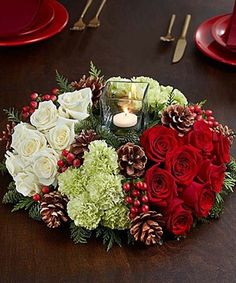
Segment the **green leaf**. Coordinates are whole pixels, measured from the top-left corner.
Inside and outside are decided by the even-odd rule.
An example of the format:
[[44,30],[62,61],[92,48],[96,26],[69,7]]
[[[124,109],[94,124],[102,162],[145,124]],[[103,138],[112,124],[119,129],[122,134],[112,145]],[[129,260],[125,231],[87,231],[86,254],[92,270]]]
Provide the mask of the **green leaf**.
[[132,237],[134,236],[130,234],[130,230],[128,228],[127,233],[127,241],[128,245],[134,245],[135,241],[134,237]]
[[90,61],[90,66],[89,75],[95,78],[98,78],[103,79],[103,76],[101,76],[101,70],[100,70],[94,65],[92,61]]
[[33,219],[37,221],[41,221],[41,217],[40,212],[41,206],[39,202],[35,203],[30,207],[29,212],[29,216]]
[[201,107],[205,105],[207,101],[207,99],[204,100],[199,102],[198,105]]
[[69,92],[74,90],[72,86],[69,84],[68,79],[66,79],[62,74],[61,76],[57,70],[56,71],[56,80],[60,90],[60,93]]
[[18,110],[17,112],[14,108],[10,108],[8,109],[3,109],[4,112],[7,116],[8,121],[18,123],[22,122],[21,121],[20,116],[18,112]]
[[8,190],[16,190],[16,186],[14,181],[13,181],[11,182],[10,182],[8,186]]
[[3,162],[0,162],[0,172],[3,176],[6,172],[7,174],[7,169],[5,163],[5,161],[1,161]]
[[34,200],[30,197],[24,197],[22,198],[21,198],[17,204],[16,204],[12,210],[12,212],[15,212],[21,209],[27,210],[31,207],[34,202]]
[[23,197],[24,196],[15,190],[8,190],[3,197],[2,202],[2,203],[7,204],[15,204],[19,202]]
[[91,231],[79,226],[76,226],[74,222],[72,222],[70,223],[71,237],[75,244],[82,243],[87,243],[87,239],[89,239],[91,237],[92,233],[92,231]]
[[119,245],[121,248],[122,244],[122,241],[120,235],[120,231],[118,230],[114,230],[106,227],[100,226],[96,229],[96,238],[101,237],[104,245],[107,247],[107,251],[109,251],[115,243]]
[[174,92],[173,94],[174,88],[169,94],[168,99],[166,105],[167,106],[169,106],[173,104],[174,102],[174,96],[175,98]]

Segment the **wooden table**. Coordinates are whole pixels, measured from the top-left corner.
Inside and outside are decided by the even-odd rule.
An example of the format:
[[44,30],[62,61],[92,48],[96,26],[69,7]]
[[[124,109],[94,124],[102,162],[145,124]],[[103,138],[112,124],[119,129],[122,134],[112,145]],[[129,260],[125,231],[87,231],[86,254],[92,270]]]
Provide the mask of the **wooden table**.
[[[208,106],[219,120],[236,129],[236,69],[215,62],[201,54],[194,46],[193,37],[197,27],[203,20],[216,15],[228,13],[233,9],[233,0],[197,0],[193,1],[185,0],[174,1],[170,0],[108,0],[101,17],[101,27],[96,30],[87,30],[83,32],[70,32],[68,27],[78,18],[86,1],[62,0],[70,14],[69,25],[62,33],[44,42],[32,45],[15,48],[0,48],[0,108],[21,107],[28,103],[28,96],[32,91],[46,92],[55,86],[55,69],[72,80],[78,79],[87,72],[90,60],[102,69],[106,77],[120,75],[126,77],[137,75],[153,76],[163,84],[173,85],[183,91],[192,102],[208,98]],[[235,282],[236,252],[236,195],[234,194],[227,199],[225,211],[220,220],[210,224],[206,224],[193,231],[186,240],[179,242],[167,242],[161,247],[139,248],[135,247],[123,248],[115,247],[108,253],[99,241],[91,240],[88,245],[74,245],[67,230],[50,230],[45,225],[35,222],[22,212],[11,214],[9,206],[0,204],[0,283],[17,282],[21,283],[30,282],[69,282],[182,282]],[[192,20],[189,31],[187,49],[184,57],[178,64],[172,65],[171,60],[175,44],[160,44],[159,36],[165,33],[169,18],[173,12],[177,15],[174,31],[175,36],[179,36],[185,15],[191,12]],[[0,196],[2,196],[10,177],[1,177],[1,189]],[[94,13],[100,2],[96,0],[86,17],[87,21]],[[1,129],[3,128],[4,115],[0,111]],[[236,157],[236,145],[231,150]]]

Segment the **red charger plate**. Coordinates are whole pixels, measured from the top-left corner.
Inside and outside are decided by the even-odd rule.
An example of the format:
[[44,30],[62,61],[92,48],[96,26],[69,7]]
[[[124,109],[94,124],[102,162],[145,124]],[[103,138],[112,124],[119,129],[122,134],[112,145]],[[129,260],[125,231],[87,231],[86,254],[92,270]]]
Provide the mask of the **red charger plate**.
[[50,23],[51,23],[54,18],[55,13],[50,1],[43,1],[43,2],[38,13],[34,22],[27,30],[19,34],[20,35],[28,35],[32,33],[34,33],[44,28]]
[[[27,29],[33,22],[36,17],[42,3],[42,0],[0,0],[0,37],[6,37],[18,34],[23,31]],[[20,13],[20,18],[19,16]]]
[[216,42],[211,33],[212,26],[223,16],[217,16],[212,18],[211,18],[202,23],[198,28],[195,35],[195,41],[197,48],[207,56],[215,60],[228,65],[235,66],[236,66],[236,54],[221,46]]
[[51,5],[53,8],[55,15],[54,13],[54,18],[52,22],[47,26],[43,29],[31,34],[27,35],[18,36],[13,38],[0,38],[0,46],[6,46],[4,47],[13,46],[17,46],[35,43],[49,38],[57,34],[62,31],[65,27],[68,21],[69,17],[68,13],[64,6],[58,2],[53,0],[47,0]]

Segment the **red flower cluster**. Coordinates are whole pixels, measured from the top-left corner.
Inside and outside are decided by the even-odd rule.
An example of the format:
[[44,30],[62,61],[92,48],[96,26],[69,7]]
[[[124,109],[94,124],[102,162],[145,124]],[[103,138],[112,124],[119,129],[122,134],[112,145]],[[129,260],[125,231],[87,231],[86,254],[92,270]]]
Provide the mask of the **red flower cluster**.
[[210,129],[209,125],[203,120],[195,122],[191,131],[183,137],[178,136],[178,133],[174,130],[161,125],[155,126],[146,130],[141,137],[141,143],[149,160],[155,164],[146,171],[145,180],[147,184],[147,192],[150,204],[158,211],[162,213],[166,220],[166,229],[176,235],[183,235],[191,229],[193,222],[193,217],[201,218],[206,217],[214,204],[216,193],[220,192],[223,186],[225,170],[226,170],[225,163],[230,161],[230,140],[222,134]]

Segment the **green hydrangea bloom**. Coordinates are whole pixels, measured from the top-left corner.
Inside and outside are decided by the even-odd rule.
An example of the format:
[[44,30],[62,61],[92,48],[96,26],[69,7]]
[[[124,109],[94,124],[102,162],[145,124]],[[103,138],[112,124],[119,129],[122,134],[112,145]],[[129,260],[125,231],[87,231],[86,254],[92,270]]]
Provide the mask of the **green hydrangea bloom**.
[[87,176],[91,176],[96,174],[99,172],[105,172],[109,174],[117,173],[118,169],[118,157],[116,152],[114,148],[108,146],[105,141],[99,140],[97,140],[90,143],[89,148],[88,146],[89,151],[84,153],[84,165],[83,165],[85,172]]
[[173,93],[174,97],[174,103],[183,105],[187,105],[188,103],[187,99],[182,92],[177,89],[174,89]]
[[121,202],[123,200],[124,196],[122,190],[122,186],[121,181],[122,177],[119,175],[114,175],[106,173],[97,173],[96,175],[92,175],[87,184],[86,188],[92,201],[98,205],[100,209],[105,210],[110,208],[116,204]]
[[66,195],[69,198],[77,197],[77,196],[85,191],[86,177],[81,173],[81,169],[69,168],[65,171],[65,172],[59,175],[58,180],[58,185],[59,185],[58,189],[61,193]]
[[93,203],[87,193],[84,193],[69,201],[67,205],[67,209],[69,217],[73,220],[76,226],[81,226],[87,229],[91,230],[96,229],[101,219],[102,213],[97,204]]
[[102,217],[102,225],[108,227],[112,229],[121,229],[121,230],[129,228],[130,224],[130,221],[128,216],[129,212],[129,209],[123,204],[119,204],[115,206],[114,206],[110,209],[105,211],[104,215]]

